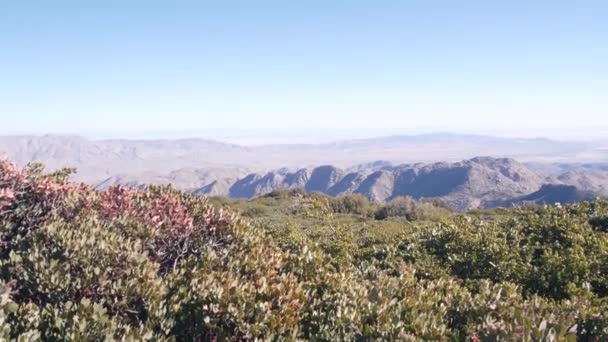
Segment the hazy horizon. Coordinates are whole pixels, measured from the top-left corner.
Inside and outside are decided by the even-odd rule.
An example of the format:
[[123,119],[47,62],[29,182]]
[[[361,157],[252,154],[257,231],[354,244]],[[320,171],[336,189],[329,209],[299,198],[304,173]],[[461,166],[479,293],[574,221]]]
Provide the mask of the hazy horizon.
[[176,131],[126,131],[104,132],[58,132],[6,131],[0,130],[0,136],[18,136],[22,135],[41,136],[47,135],[68,136],[77,136],[92,140],[118,139],[123,140],[169,140],[192,139],[205,139],[234,144],[243,145],[290,144],[317,144],[348,140],[366,139],[395,136],[413,136],[435,134],[474,135],[507,138],[533,139],[538,138],[560,141],[581,141],[608,142],[608,127],[585,128],[562,130],[554,130],[522,129],[517,131],[513,130],[470,130],[452,131],[448,128],[386,129],[352,128],[307,128],[275,129],[211,128]]

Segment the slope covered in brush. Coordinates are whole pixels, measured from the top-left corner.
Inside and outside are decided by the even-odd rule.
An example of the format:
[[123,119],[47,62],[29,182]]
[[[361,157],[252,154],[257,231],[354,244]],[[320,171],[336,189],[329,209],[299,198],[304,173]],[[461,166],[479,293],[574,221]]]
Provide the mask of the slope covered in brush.
[[[254,215],[252,225],[240,218],[230,208],[211,206],[206,198],[165,187],[150,187],[140,190],[112,187],[103,193],[67,180],[67,172],[44,174],[36,165],[22,169],[2,160],[0,170],[0,339],[102,340],[106,339],[169,340],[317,339],[322,340],[384,339],[391,340],[497,339],[517,336],[534,339],[574,336],[602,338],[606,336],[608,277],[607,203],[599,202],[513,213],[511,219],[486,221],[470,216],[450,215],[443,221],[427,221],[422,224],[388,219],[396,233],[385,239],[368,235],[378,246],[358,249],[371,241],[364,236],[364,211],[351,211],[361,202],[346,200],[340,205],[331,205],[321,197],[296,196],[284,209],[269,212],[269,218]],[[336,211],[348,218],[352,224],[336,222]],[[306,231],[290,218],[302,223],[317,222]],[[265,198],[269,207],[285,199]]]

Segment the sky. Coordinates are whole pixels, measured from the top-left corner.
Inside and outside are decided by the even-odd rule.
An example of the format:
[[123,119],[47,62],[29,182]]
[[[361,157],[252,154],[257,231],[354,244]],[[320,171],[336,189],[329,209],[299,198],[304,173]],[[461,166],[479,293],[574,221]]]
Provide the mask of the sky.
[[608,1],[524,1],[386,0],[218,1],[113,1],[9,0],[0,3],[0,134],[49,133],[125,136],[169,132],[260,132],[321,131],[331,136],[333,130],[372,131],[376,133],[447,131],[539,135],[601,135],[608,132]]

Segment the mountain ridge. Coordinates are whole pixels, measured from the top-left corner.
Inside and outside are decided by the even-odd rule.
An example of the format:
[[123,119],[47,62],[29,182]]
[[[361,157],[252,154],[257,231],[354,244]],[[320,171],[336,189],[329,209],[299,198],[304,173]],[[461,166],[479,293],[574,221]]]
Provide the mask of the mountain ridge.
[[[398,197],[407,196],[417,199],[434,198],[441,199],[454,209],[461,211],[477,208],[488,208],[526,202],[538,202],[549,197],[559,203],[561,186],[574,188],[585,194],[584,198],[591,198],[590,194],[605,196],[608,192],[596,192],[586,189],[579,189],[575,184],[580,182],[578,178],[568,178],[562,180],[539,174],[513,159],[503,158],[477,157],[471,159],[453,163],[440,162],[430,164],[418,163],[411,165],[383,166],[381,170],[348,172],[330,165],[319,166],[313,169],[303,169],[293,172],[268,172],[264,174],[252,173],[238,180],[228,188],[227,192],[214,194],[235,198],[251,198],[281,189],[302,188],[309,192],[319,192],[332,196],[351,194],[363,194],[371,201],[389,201]],[[587,182],[592,182],[588,174],[580,173]],[[196,193],[206,193],[204,186]],[[536,194],[544,189],[545,195]],[[301,181],[293,182],[296,178]]]
[[[488,136],[448,134],[443,133],[408,136],[393,136],[339,141],[327,144],[244,146],[196,138],[173,140],[164,139],[144,140],[91,140],[76,136],[0,136],[0,149],[11,159],[22,165],[32,161],[44,163],[51,170],[63,167],[77,167],[76,179],[104,189],[117,184],[140,188],[148,184],[171,184],[179,189],[212,195],[249,198],[282,188],[299,187],[311,192],[318,191],[334,196],[359,192],[374,201],[386,201],[401,196],[442,199],[458,210],[490,206],[524,197],[540,190],[544,184],[561,184],[574,186],[581,191],[604,195],[608,192],[608,165],[601,153],[591,160],[581,159],[577,156],[588,157],[599,150],[588,143],[561,142],[542,138],[505,138]],[[488,150],[493,157],[478,157]]]
[[[92,140],[77,136],[48,135],[0,136],[0,151],[4,151],[10,159],[22,164],[32,161],[43,162],[52,168],[66,166],[84,168],[85,172],[98,175],[100,171],[114,174],[123,172],[160,170],[167,172],[186,167],[248,167],[259,171],[284,167],[297,168],[328,164],[345,168],[379,159],[395,163],[433,162],[438,160],[453,161],[471,158],[480,155],[515,158],[521,161],[553,160],[566,162],[607,160],[608,153],[597,146],[582,142],[565,142],[540,138],[509,138],[480,135],[462,135],[446,133],[407,135],[345,140],[320,144],[286,144],[249,146],[227,143],[201,138],[135,140],[119,139]],[[168,163],[172,169],[166,169]],[[115,167],[119,162],[120,168]]]

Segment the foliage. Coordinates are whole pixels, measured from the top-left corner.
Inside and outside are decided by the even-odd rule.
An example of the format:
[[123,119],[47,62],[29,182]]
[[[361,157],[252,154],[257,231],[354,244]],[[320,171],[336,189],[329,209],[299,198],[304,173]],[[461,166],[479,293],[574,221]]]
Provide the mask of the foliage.
[[417,201],[410,197],[398,197],[386,204],[381,206],[374,214],[376,219],[383,220],[392,217],[403,217],[411,221],[424,219],[439,218],[449,215],[451,211],[445,204],[437,201]]
[[331,207],[334,213],[349,214],[362,215],[367,216],[371,209],[370,204],[368,200],[364,195],[360,194],[353,194],[349,195],[344,195],[331,199],[330,202]]
[[[511,209],[505,213],[420,215],[418,203],[396,201],[384,220],[375,220],[373,214],[380,208],[357,196],[332,200],[324,196],[285,191],[251,201],[213,200],[222,207],[212,206],[206,198],[160,186],[137,190],[114,187],[102,193],[83,185],[68,182],[69,170],[45,175],[37,165],[20,169],[2,160],[0,170],[0,340],[113,340],[117,339],[144,340],[472,340],[605,340],[608,336],[608,235],[602,223],[608,212],[608,203],[601,201],[565,206]],[[228,207],[247,213],[247,222]],[[442,206],[430,203],[434,211]]]

